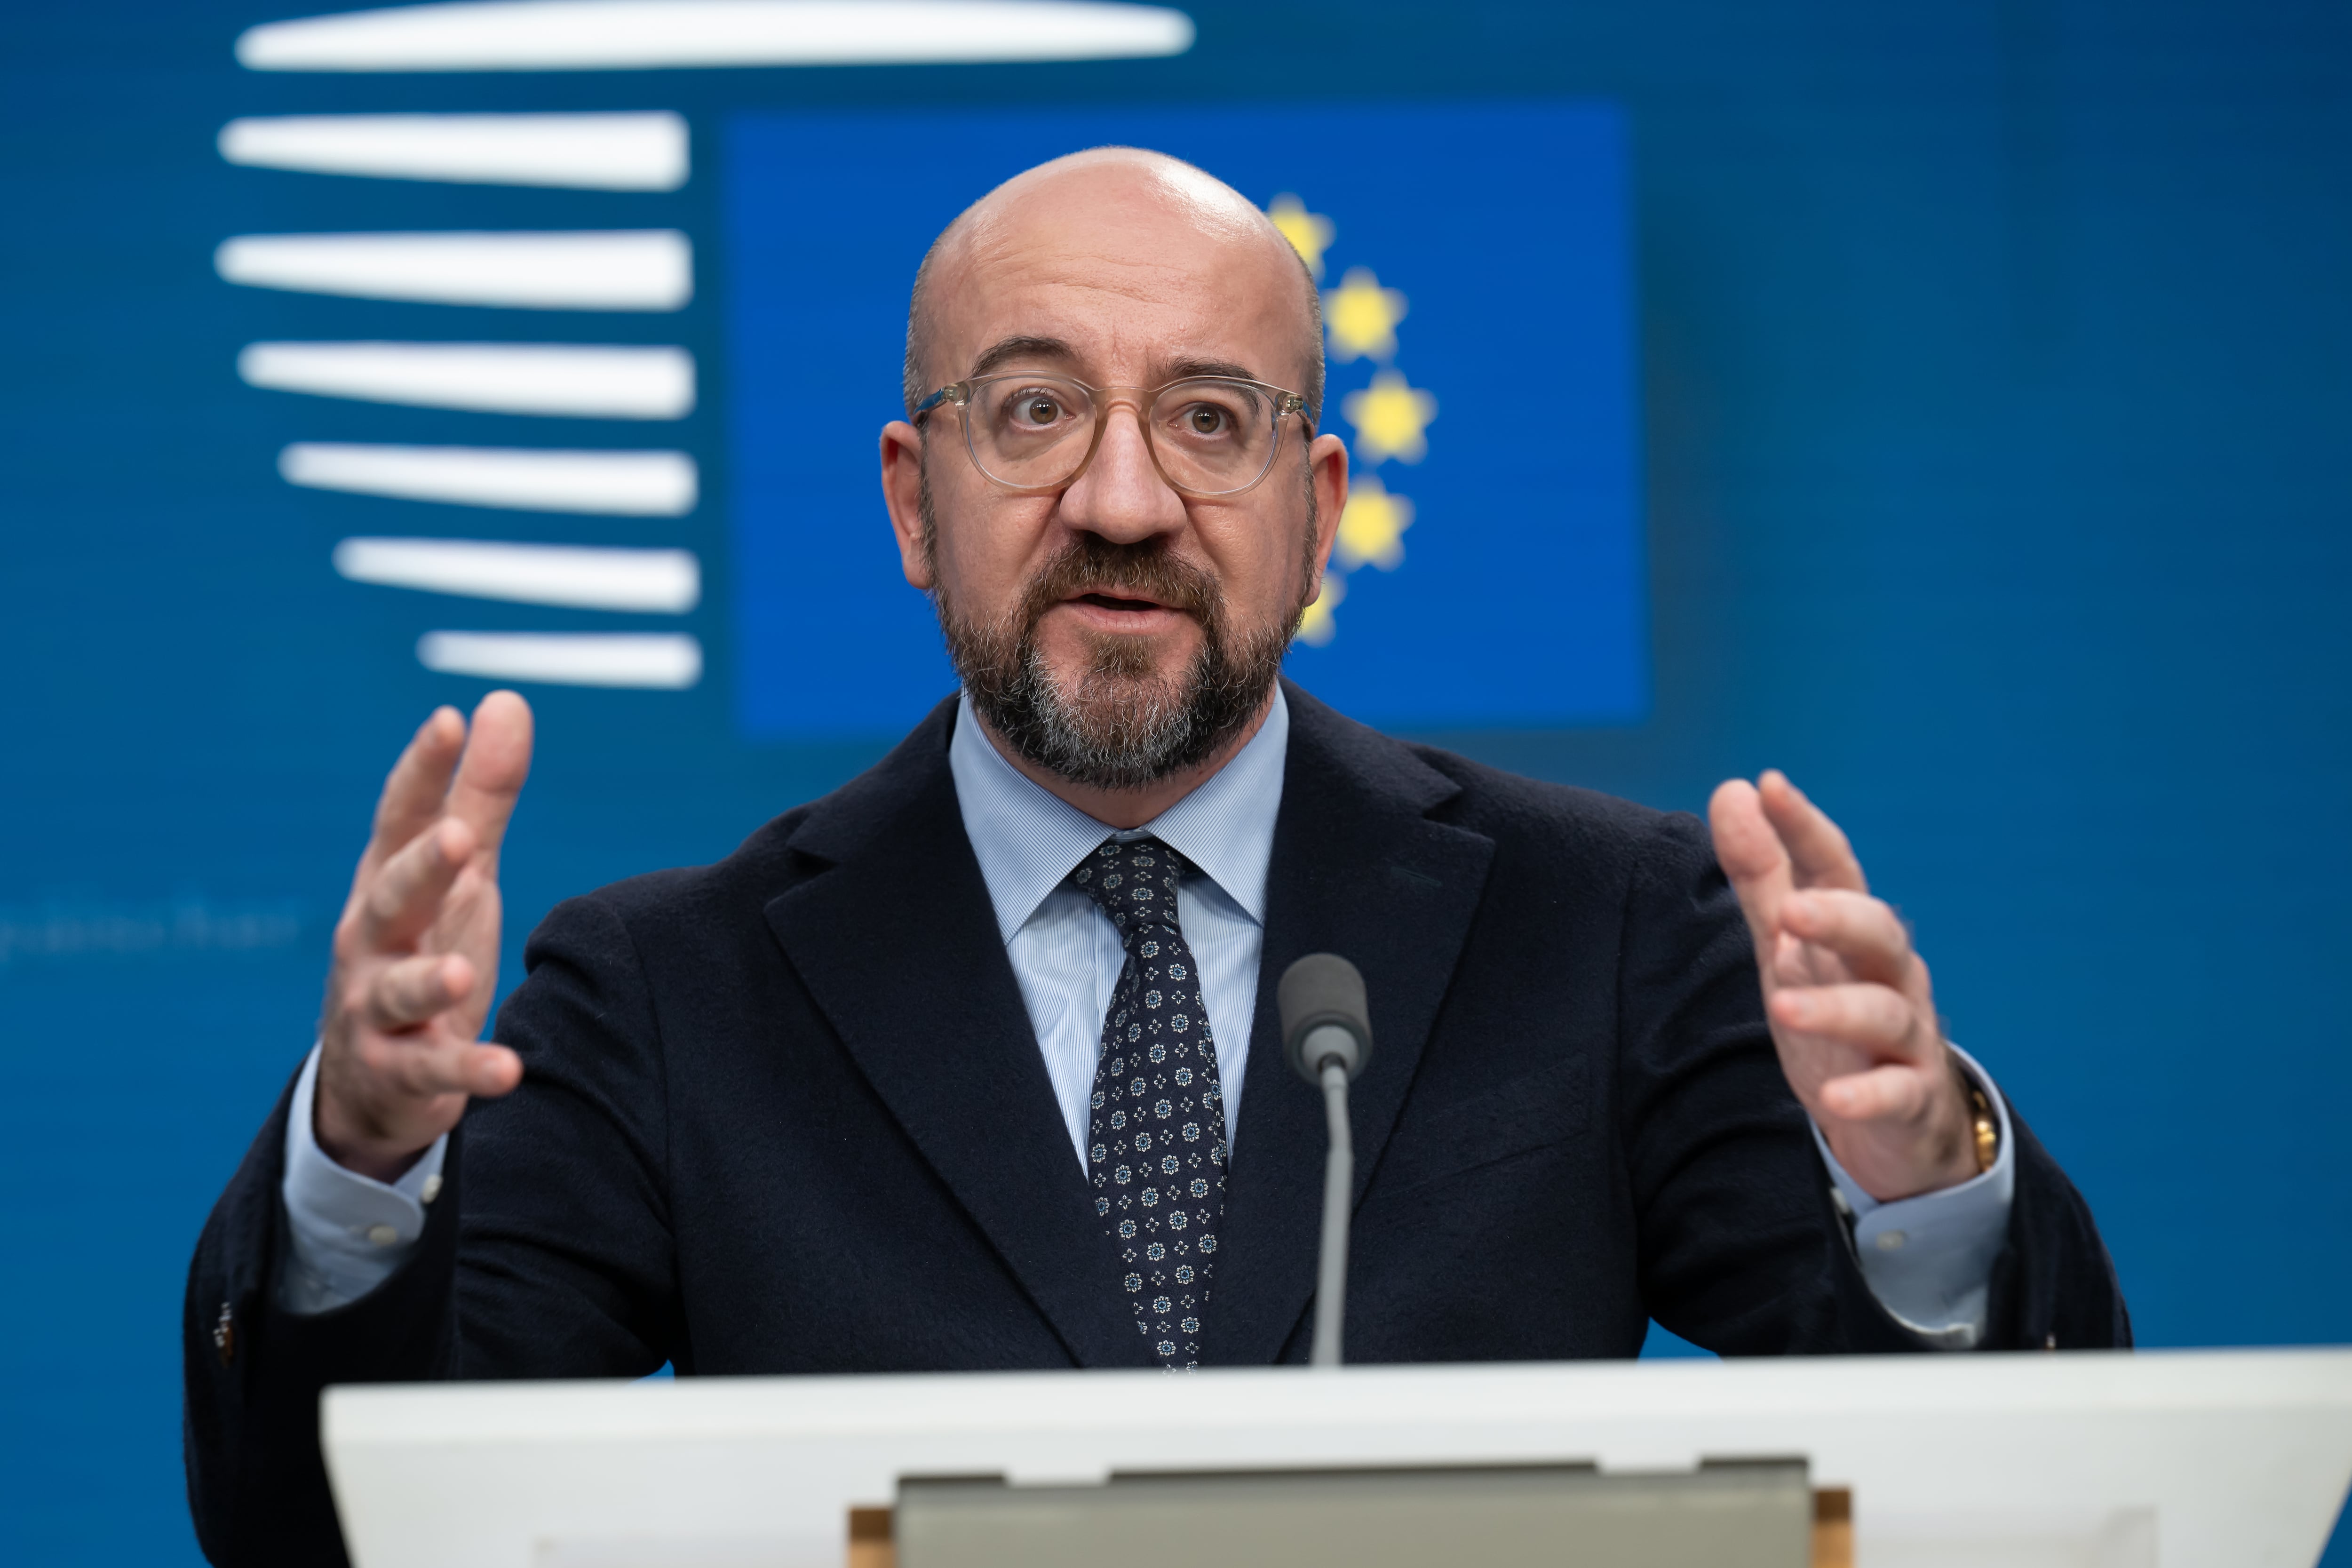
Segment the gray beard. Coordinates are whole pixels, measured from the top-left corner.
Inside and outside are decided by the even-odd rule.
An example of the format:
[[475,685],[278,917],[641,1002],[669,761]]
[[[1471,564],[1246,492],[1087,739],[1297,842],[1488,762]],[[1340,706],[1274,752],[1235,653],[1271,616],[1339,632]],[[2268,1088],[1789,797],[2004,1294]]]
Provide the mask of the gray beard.
[[1278,674],[1287,637],[1255,636],[1234,651],[1206,644],[1178,679],[1163,679],[1150,672],[1148,651],[1102,644],[1074,691],[1065,692],[1056,683],[1029,635],[1011,643],[961,625],[942,608],[941,620],[951,657],[980,717],[1024,760],[1074,784],[1108,790],[1138,790],[1195,766],[1212,757],[1257,716]]
[[[1215,754],[1256,719],[1270,693],[1305,605],[1284,626],[1237,635],[1230,626],[1221,588],[1205,572],[1174,556],[1162,542],[1124,546],[1091,534],[1080,534],[1034,579],[1021,604],[995,623],[982,624],[965,616],[941,587],[932,596],[949,655],[979,717],[1025,761],[1075,784],[1108,790],[1138,790],[1198,765]],[[1088,664],[1070,690],[1056,681],[1035,642],[1042,616],[1077,591],[1123,591],[1192,613],[1202,627],[1202,646],[1182,673],[1168,678],[1155,671],[1150,648],[1129,637],[1093,637]],[[929,539],[931,521],[926,495],[924,522]]]

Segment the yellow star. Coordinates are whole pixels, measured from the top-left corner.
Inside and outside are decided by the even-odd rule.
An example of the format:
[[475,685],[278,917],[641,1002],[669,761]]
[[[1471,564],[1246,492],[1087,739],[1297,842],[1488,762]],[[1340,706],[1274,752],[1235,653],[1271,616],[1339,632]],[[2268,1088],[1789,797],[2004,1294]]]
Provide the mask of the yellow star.
[[1351,567],[1368,563],[1386,572],[1401,564],[1404,554],[1400,536],[1412,522],[1415,509],[1409,499],[1387,492],[1377,477],[1367,473],[1352,484],[1338,530],[1337,552],[1344,565]]
[[1390,367],[1375,372],[1370,388],[1347,395],[1342,405],[1344,416],[1356,428],[1358,455],[1368,467],[1391,457],[1408,463],[1418,463],[1426,454],[1425,428],[1438,414],[1436,399],[1427,391],[1412,387],[1402,374]]
[[1299,641],[1317,647],[1327,646],[1337,633],[1333,611],[1345,596],[1345,583],[1339,573],[1327,571],[1323,577],[1318,595],[1306,610],[1297,637]]
[[1270,219],[1303,258],[1313,277],[1320,280],[1324,273],[1323,254],[1335,237],[1335,226],[1326,216],[1309,212],[1296,195],[1286,193],[1276,195],[1265,211]]
[[1349,268],[1337,289],[1325,291],[1324,307],[1332,353],[1343,363],[1367,356],[1384,362],[1397,351],[1395,328],[1407,313],[1407,300],[1401,291],[1381,287],[1374,272],[1361,267]]

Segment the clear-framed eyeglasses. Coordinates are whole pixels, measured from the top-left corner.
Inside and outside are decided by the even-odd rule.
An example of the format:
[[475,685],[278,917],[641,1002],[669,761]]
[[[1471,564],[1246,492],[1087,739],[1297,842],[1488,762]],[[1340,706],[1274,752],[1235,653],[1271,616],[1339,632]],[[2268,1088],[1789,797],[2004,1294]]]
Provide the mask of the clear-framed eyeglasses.
[[1158,472],[1179,493],[1200,499],[1227,498],[1252,489],[1272,470],[1286,422],[1307,423],[1304,396],[1253,379],[1220,376],[1189,376],[1153,389],[1093,386],[1067,376],[1018,373],[978,377],[944,385],[919,403],[910,416],[917,421],[944,403],[956,406],[971,459],[984,476],[1006,490],[1027,494],[1052,492],[1071,484],[1087,469],[1099,447],[1112,408],[1123,402],[1139,410],[1139,426]]

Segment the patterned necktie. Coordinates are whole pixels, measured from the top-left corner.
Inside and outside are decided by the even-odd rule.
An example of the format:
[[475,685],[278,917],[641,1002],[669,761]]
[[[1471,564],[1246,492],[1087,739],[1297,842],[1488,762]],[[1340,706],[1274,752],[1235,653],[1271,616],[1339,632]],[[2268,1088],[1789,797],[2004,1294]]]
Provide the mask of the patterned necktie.
[[1106,1019],[1090,1107],[1088,1174],[1120,1264],[1123,1290],[1163,1367],[1187,1370],[1197,1367],[1223,1207],[1226,1146],[1215,1050],[1193,956],[1179,927],[1177,887],[1190,864],[1153,837],[1106,840],[1068,878],[1112,921],[1127,953]]

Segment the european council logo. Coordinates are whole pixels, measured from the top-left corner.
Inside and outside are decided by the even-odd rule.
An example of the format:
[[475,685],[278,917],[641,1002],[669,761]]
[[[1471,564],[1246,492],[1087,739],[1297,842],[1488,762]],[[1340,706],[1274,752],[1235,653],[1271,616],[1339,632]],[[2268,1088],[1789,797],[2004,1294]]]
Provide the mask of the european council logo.
[[898,369],[908,285],[929,240],[970,201],[1023,167],[1083,147],[1124,142],[1164,151],[1202,166],[1262,205],[1323,284],[1330,378],[1320,427],[1349,440],[1353,484],[1328,576],[1288,661],[1293,678],[1352,717],[1387,728],[1550,727],[1636,722],[1649,703],[1626,143],[1622,113],[1602,103],[1428,105],[742,115],[728,127],[726,205],[739,714],[747,735],[795,741],[900,731],[954,685],[925,601],[904,584],[877,497],[876,433],[899,408]]

